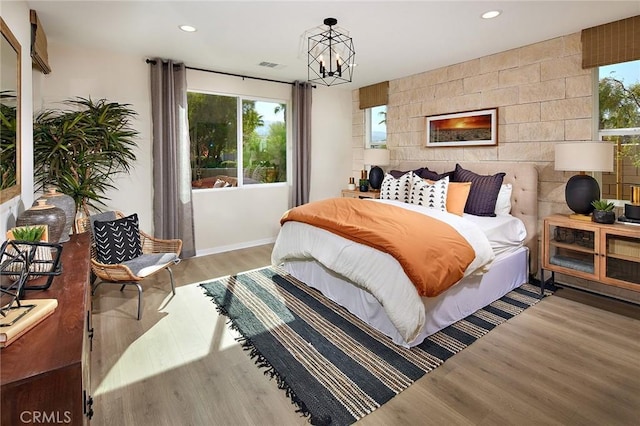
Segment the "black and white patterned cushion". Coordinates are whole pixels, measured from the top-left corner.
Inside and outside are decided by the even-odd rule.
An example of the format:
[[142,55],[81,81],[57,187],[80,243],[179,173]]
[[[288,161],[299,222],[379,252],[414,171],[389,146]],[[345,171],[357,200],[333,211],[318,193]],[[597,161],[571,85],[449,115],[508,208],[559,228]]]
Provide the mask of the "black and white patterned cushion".
[[93,231],[97,258],[101,263],[110,264],[118,264],[133,259],[142,255],[142,250],[140,237],[138,216],[135,213],[131,215],[123,218],[110,221],[101,221],[97,220],[93,222]]
[[447,177],[432,183],[430,183],[420,178],[414,180],[411,188],[410,203],[425,206],[431,208],[437,209],[442,211],[446,211],[446,204],[449,178]]
[[410,199],[410,195],[413,178],[420,179],[418,176],[413,173],[405,173],[396,179],[391,174],[387,173],[381,185],[380,192],[380,198],[383,199],[395,200],[409,203]]

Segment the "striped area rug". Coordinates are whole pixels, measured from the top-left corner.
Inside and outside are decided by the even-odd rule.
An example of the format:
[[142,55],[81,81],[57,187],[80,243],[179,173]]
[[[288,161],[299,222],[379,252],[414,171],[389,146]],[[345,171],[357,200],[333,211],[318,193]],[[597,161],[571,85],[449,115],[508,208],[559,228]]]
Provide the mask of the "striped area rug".
[[538,302],[539,288],[526,284],[512,291],[501,299],[431,336],[418,346],[408,349],[393,344],[390,339],[373,329],[343,308],[277,267],[268,267],[200,284],[213,299],[219,311],[230,318],[232,327],[241,333],[240,341],[259,367],[265,368],[265,373],[277,379],[279,388],[284,389],[303,415],[309,416],[312,424],[348,425],[367,415],[405,389],[425,374],[431,371],[500,324]]

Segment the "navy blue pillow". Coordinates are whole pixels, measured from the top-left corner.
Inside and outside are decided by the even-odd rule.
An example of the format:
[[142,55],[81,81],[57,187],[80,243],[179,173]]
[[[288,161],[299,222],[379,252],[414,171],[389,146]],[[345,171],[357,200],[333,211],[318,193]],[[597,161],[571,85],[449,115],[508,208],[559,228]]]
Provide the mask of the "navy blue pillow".
[[456,164],[453,177],[453,181],[458,182],[472,182],[468,198],[465,205],[464,212],[473,215],[482,216],[495,217],[495,207],[497,199],[505,174],[506,173],[498,173],[494,175],[480,175],[463,168],[458,164]]
[[449,177],[450,180],[452,180],[455,171],[451,171],[440,174],[436,172],[432,171],[427,168],[425,168],[419,173],[416,172],[420,177],[424,179],[428,179],[433,181],[437,181],[446,178],[444,177]]
[[131,215],[123,218],[110,221],[102,221],[96,220],[93,224],[93,233],[98,261],[105,264],[118,264],[138,257],[143,254],[141,245],[138,216],[135,213]]
[[416,175],[420,176],[420,173],[426,169],[421,167],[415,170],[403,171],[396,170],[392,170],[388,173],[390,174],[396,179],[407,173],[413,172],[417,174]]

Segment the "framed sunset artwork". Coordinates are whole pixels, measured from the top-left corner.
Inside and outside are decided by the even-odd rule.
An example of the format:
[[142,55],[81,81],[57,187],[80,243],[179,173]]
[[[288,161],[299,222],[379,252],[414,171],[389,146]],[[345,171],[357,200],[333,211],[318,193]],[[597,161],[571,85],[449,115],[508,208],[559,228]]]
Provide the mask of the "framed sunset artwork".
[[433,147],[487,146],[497,145],[497,108],[481,110],[441,115],[427,117],[426,128],[426,147]]

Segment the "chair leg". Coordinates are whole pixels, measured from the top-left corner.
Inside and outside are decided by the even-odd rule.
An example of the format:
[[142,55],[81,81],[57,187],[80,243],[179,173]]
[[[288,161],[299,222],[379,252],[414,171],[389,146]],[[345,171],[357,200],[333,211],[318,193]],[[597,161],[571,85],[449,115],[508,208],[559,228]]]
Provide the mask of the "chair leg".
[[166,268],[170,275],[170,281],[171,285],[172,293],[174,296],[176,294],[175,289],[175,287],[173,275],[171,268],[168,267]]
[[93,285],[91,291],[92,297],[95,293],[95,292],[97,289],[103,282],[101,279],[97,284]]
[[135,284],[138,290],[138,308],[137,319],[140,320],[141,318],[141,314],[142,292],[142,288],[140,284],[136,282]]
[[140,320],[141,319],[142,311],[142,295],[143,291],[142,287],[138,282],[134,281],[132,282],[128,282],[122,285],[121,290],[122,291],[128,285],[132,285],[136,286],[138,293],[138,302],[137,315],[137,319]]
[[[135,285],[137,288],[138,294],[138,298],[137,319],[139,320],[141,319],[142,311],[142,294],[143,290],[141,285],[137,282],[127,282],[121,285],[120,291],[123,291],[127,285]],[[94,295],[96,290],[100,285],[104,283],[115,284],[120,284],[116,282],[100,281],[92,287],[91,294]]]

